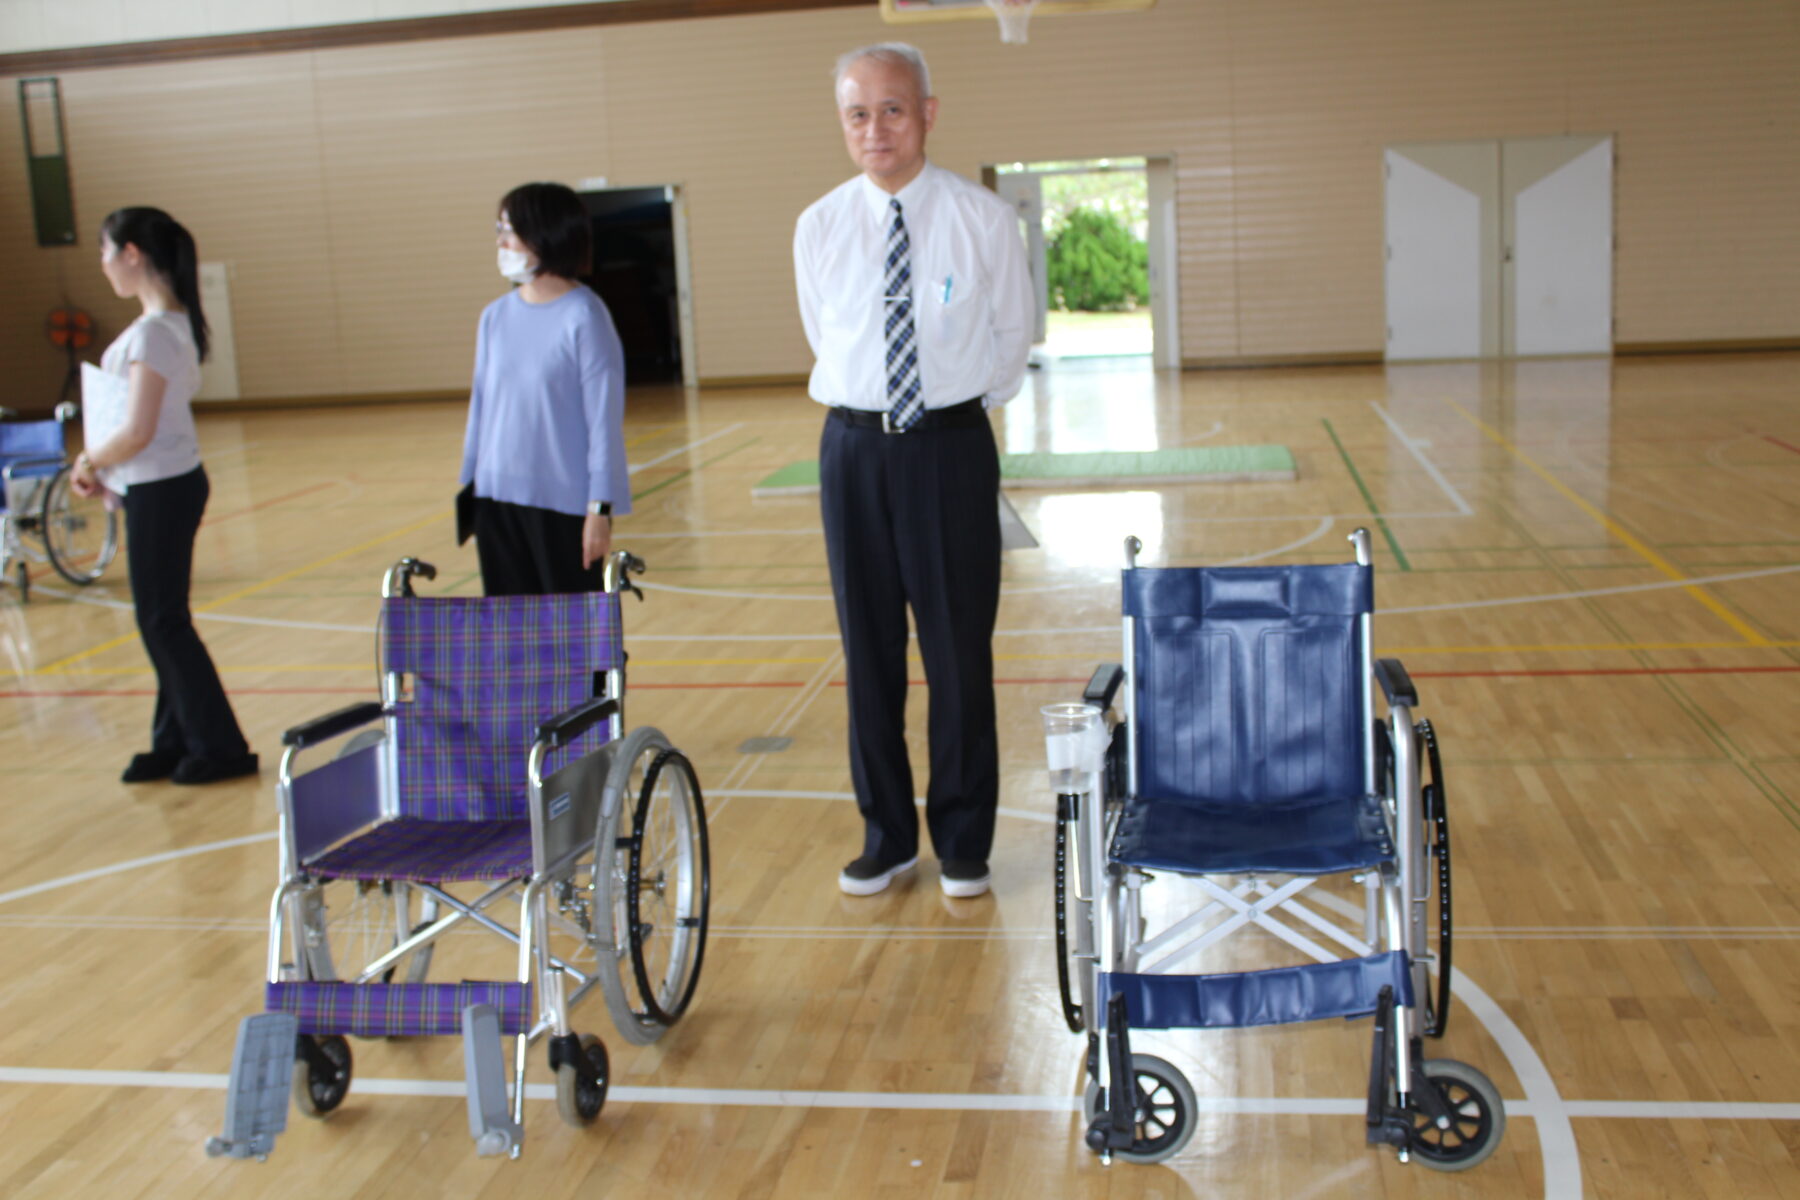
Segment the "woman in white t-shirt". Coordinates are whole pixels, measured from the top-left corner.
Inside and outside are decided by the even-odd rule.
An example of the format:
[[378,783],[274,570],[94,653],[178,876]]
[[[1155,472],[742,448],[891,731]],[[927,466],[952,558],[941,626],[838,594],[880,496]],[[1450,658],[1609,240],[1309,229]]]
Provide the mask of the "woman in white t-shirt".
[[257,773],[258,764],[239,727],[213,663],[191,620],[189,597],[194,544],[209,493],[190,404],[200,384],[199,363],[206,355],[208,334],[198,290],[196,247],[189,232],[161,209],[134,207],[113,211],[101,225],[101,270],[118,295],[139,300],[144,311],[106,350],[101,369],[128,380],[126,417],[119,429],[77,456],[72,483],[78,493],[91,496],[103,487],[123,496],[128,566],[138,627],[159,681],[150,751],[135,755],[121,777],[128,783],[168,778],[179,784],[201,784]]

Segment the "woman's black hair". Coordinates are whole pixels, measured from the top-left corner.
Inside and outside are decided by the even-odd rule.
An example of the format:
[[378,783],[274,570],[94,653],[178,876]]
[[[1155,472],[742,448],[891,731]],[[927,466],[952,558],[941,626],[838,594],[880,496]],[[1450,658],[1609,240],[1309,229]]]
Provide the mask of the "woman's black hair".
[[517,186],[501,200],[499,211],[510,223],[514,232],[537,257],[541,272],[573,280],[588,274],[591,268],[592,238],[590,217],[582,201],[573,190],[562,184],[538,182]]
[[197,275],[197,251],[194,239],[186,228],[164,211],[150,207],[128,207],[115,210],[101,223],[101,234],[116,247],[135,245],[158,273],[167,280],[178,302],[186,310],[199,359],[204,361],[208,355],[209,329],[203,313]]

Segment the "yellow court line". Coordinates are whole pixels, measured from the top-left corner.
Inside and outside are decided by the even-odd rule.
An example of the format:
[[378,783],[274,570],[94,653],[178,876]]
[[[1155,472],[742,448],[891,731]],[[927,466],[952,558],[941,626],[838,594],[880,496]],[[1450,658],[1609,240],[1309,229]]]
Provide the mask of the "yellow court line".
[[[208,612],[321,567],[414,532],[431,524],[447,519],[452,510],[444,510],[422,520],[230,593],[192,610],[196,613]],[[114,638],[83,651],[64,657],[38,670],[37,674],[53,674],[70,665],[124,644],[138,640],[138,635],[134,633]]]
[[[1709,650],[1746,649],[1744,642],[1713,641],[1709,642],[1677,642],[1655,643],[1625,642],[1568,644],[1387,647],[1377,646],[1378,652],[1384,654],[1435,654],[1454,653],[1487,654],[1553,652],[1560,653],[1575,652]],[[1800,642],[1765,641],[1756,648],[1778,649],[1800,647]]]
[[[1603,511],[1575,492],[1516,446],[1503,435],[1453,400],[1445,400],[1449,406],[1559,493],[1599,523],[1609,533],[1671,579],[1679,581],[1688,577]],[[1767,639],[1730,610],[1720,601],[1697,585],[1682,588],[1711,611],[1742,637],[1748,645],[1763,647],[1769,644]]]
[[679,424],[664,424],[654,426],[634,437],[627,438],[624,445],[628,450],[673,430],[681,428]]

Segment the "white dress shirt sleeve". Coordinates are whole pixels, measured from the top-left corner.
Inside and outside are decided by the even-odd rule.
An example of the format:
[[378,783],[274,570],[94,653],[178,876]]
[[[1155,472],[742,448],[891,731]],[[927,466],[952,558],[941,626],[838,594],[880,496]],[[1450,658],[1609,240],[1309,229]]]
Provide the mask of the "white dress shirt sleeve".
[[819,273],[815,264],[813,239],[808,228],[809,214],[802,214],[796,225],[793,246],[793,254],[798,304],[805,335],[815,358],[820,354],[820,343],[818,317],[821,300],[819,290]]
[[989,408],[1006,402],[1021,390],[1031,347],[1031,338],[1035,325],[1035,304],[1024,244],[1015,213],[1008,207],[997,210],[997,225],[990,233],[989,241],[995,255],[991,277],[993,281],[992,326],[994,373],[985,392]]

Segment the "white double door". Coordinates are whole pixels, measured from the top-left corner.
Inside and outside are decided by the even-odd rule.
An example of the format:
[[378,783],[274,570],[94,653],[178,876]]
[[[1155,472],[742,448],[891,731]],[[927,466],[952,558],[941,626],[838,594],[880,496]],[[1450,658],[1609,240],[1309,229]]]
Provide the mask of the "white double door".
[[1609,135],[1396,145],[1385,150],[1387,360],[1391,361],[1609,353],[1612,347],[1613,141]]

